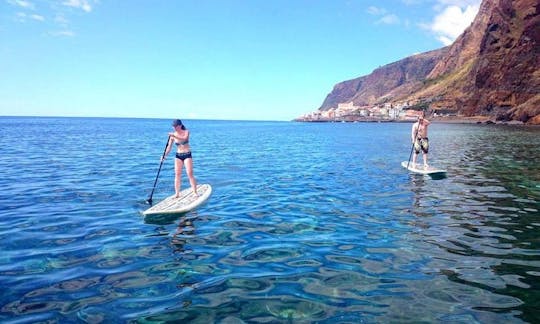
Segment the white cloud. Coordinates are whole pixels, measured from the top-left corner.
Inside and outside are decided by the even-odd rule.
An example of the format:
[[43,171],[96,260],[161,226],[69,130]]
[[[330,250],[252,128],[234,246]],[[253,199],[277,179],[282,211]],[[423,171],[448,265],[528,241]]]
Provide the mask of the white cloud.
[[77,8],[84,10],[86,12],[90,12],[92,11],[92,7],[89,1],[85,0],[67,0],[62,3],[62,4],[66,6]]
[[95,6],[99,5],[99,0],[0,0],[10,5],[11,9],[11,13],[14,22],[23,24],[31,21],[38,22],[43,22],[43,26],[48,29],[47,34],[53,36],[72,37],[77,35],[72,30],[72,25],[77,23],[72,23],[72,18],[79,17],[75,10],[81,10],[85,13],[91,13]]
[[388,14],[390,15],[386,15],[377,21],[379,22],[377,23],[388,24],[399,24],[400,20],[395,14]]
[[400,20],[398,16],[394,14],[390,13],[384,8],[377,7],[373,6],[369,6],[366,10],[368,14],[375,16],[380,16],[382,17],[378,19],[376,23],[379,24],[399,24]]
[[51,32],[50,34],[54,36],[68,37],[72,37],[76,35],[75,34],[73,31],[69,30],[65,30],[63,31],[59,31]]
[[452,6],[457,6],[461,8],[465,8],[469,6],[479,6],[481,2],[481,0],[437,0],[436,2],[435,9],[440,11],[447,7]]
[[369,6],[371,7],[368,7],[367,11],[369,14],[377,16],[386,14],[386,9],[373,6]]
[[69,24],[69,20],[62,14],[57,14],[54,19],[54,22],[59,25],[62,26],[67,26]]
[[43,21],[46,19],[43,16],[35,14],[31,14],[33,15],[30,15],[30,19],[31,18],[37,21]]
[[451,45],[454,41],[456,39],[451,39],[445,36],[439,35],[441,36],[437,36],[437,39],[446,46]]
[[16,15],[16,20],[20,22],[22,22],[26,21],[27,16],[26,13],[22,12],[18,12]]
[[[417,22],[416,25],[423,29],[430,31],[434,36],[438,40],[445,45],[449,45],[454,42],[472,22],[478,12],[482,0],[401,0],[402,3],[408,6],[419,6],[425,8],[421,11],[427,11],[429,6],[434,10],[434,15],[430,22]],[[406,25],[407,20],[404,21]]]
[[427,1],[425,0],[402,0],[402,2],[406,5],[411,6],[409,5],[413,5],[422,4],[420,3]]
[[[429,29],[434,33],[437,39],[445,45],[450,45],[470,24],[474,19],[479,9],[479,1],[475,1],[477,4],[467,4],[464,8],[457,5],[450,5],[446,7],[434,18],[433,22],[429,25]],[[440,3],[459,3],[471,2],[473,1],[461,0],[439,0]]]
[[31,9],[31,10],[35,9],[35,5],[32,3],[28,1],[20,0],[8,0],[7,2],[12,5],[20,7],[27,9]]
[[24,12],[17,12],[16,17],[16,21],[21,22],[19,23],[24,23],[28,21],[30,19],[37,21],[41,21],[41,22],[45,21],[45,18],[43,16],[36,14],[28,14]]

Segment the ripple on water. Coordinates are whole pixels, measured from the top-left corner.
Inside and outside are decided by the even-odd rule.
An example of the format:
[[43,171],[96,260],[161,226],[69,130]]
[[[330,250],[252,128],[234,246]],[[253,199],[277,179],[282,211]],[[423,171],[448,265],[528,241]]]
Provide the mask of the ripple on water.
[[[4,152],[0,161],[1,244],[0,281],[11,290],[0,298],[0,320],[27,322],[157,322],[324,322],[373,323],[428,322],[493,323],[540,322],[536,308],[540,262],[537,238],[540,191],[538,131],[529,129],[432,124],[430,161],[448,169],[448,178],[438,180],[409,174],[399,165],[409,152],[410,125],[398,123],[327,124],[190,121],[198,181],[212,184],[214,192],[207,204],[188,214],[150,218],[139,213],[148,207],[144,201],[152,188],[163,147],[162,139],[170,122],[159,120],[104,119],[0,119]],[[156,201],[171,194],[174,169],[169,158],[164,163],[154,196]],[[29,124],[44,130],[49,136],[37,138],[19,136]],[[30,144],[41,159],[39,175],[34,160],[20,159]],[[77,140],[81,121],[94,136],[82,142]],[[125,154],[125,147],[145,147]]]

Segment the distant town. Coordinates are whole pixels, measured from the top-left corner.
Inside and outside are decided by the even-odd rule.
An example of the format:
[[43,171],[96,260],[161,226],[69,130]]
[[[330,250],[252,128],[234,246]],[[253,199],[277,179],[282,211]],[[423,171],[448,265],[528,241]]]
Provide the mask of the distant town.
[[[346,103],[339,103],[337,107],[326,110],[319,110],[305,114],[295,119],[295,121],[320,122],[333,122],[378,121],[409,121],[417,119],[427,107],[425,107],[416,103],[412,104],[409,102],[385,103],[385,104],[370,106],[357,106],[352,102]],[[456,112],[444,111],[438,110],[429,117],[454,117]]]

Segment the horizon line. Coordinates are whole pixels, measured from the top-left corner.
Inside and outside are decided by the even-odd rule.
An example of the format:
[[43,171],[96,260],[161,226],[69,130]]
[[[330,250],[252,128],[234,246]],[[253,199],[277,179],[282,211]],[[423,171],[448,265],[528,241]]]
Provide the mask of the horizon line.
[[[145,119],[168,120],[173,120],[178,118],[170,117],[140,117],[118,116],[67,116],[45,115],[0,115],[0,118],[81,118],[108,119]],[[285,120],[247,119],[232,119],[210,118],[181,118],[184,120],[190,120],[213,121],[235,121],[258,122],[292,122],[295,120]]]

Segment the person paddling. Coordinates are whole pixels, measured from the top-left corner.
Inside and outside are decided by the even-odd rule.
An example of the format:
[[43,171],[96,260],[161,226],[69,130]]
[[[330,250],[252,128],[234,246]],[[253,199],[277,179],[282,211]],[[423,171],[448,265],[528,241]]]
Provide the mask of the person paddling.
[[424,118],[425,113],[423,112],[421,116],[419,117],[417,122],[413,124],[412,129],[411,136],[412,142],[414,146],[414,154],[412,160],[413,166],[415,166],[418,154],[422,151],[423,161],[424,168],[428,168],[428,154],[429,150],[428,129],[430,122]]
[[180,119],[175,119],[172,124],[174,131],[169,133],[169,141],[163,157],[164,160],[171,150],[173,145],[177,146],[175,158],[175,179],[174,183],[175,191],[175,197],[179,199],[180,193],[182,169],[185,165],[186,172],[192,189],[194,194],[198,196],[197,189],[197,183],[193,173],[193,162],[191,149],[189,143],[190,132],[186,128]]

